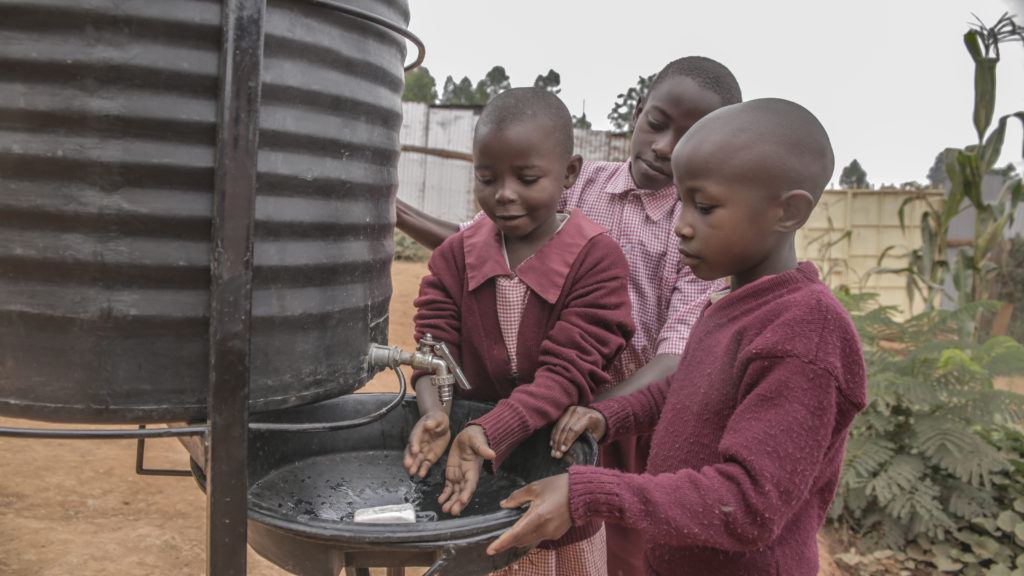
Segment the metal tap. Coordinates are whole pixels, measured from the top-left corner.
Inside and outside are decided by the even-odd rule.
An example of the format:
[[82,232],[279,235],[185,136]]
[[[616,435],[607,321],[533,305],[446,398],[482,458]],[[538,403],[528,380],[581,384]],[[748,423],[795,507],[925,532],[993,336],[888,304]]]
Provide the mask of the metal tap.
[[415,368],[432,372],[431,383],[437,391],[441,405],[447,405],[453,397],[454,385],[457,384],[462,390],[471,390],[470,385],[459,367],[452,357],[445,343],[434,339],[430,334],[425,334],[418,344],[416,352],[407,352],[398,347],[371,344],[368,355],[368,362],[371,367],[383,367],[396,368],[400,365],[407,365]]

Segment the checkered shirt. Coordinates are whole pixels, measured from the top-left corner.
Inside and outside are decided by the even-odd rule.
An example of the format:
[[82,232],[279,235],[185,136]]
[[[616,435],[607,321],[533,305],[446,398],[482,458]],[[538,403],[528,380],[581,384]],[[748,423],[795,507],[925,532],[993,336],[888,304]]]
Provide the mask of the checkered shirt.
[[[613,382],[622,382],[658,354],[682,354],[691,330],[710,293],[725,287],[724,281],[703,281],[696,277],[689,268],[681,264],[673,229],[681,208],[674,185],[656,191],[637,189],[631,175],[629,162],[591,162],[583,162],[582,171],[574,185],[563,193],[560,209],[564,211],[579,209],[596,223],[606,228],[622,247],[629,264],[629,290],[636,333],[609,372]],[[474,220],[484,216],[481,212]]]
[[525,557],[505,568],[491,573],[491,576],[608,576],[606,560],[606,532],[603,525],[599,532],[591,537],[581,541],[551,549],[534,548]]
[[528,286],[516,275],[495,277],[495,286],[499,324],[508,354],[513,374],[517,374],[517,343],[519,326],[530,290]]

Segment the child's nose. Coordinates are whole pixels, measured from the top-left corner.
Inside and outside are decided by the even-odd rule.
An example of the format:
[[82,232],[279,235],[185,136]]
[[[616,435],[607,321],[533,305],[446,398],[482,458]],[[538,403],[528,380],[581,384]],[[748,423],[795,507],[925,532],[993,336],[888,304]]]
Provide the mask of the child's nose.
[[502,183],[498,188],[495,195],[496,202],[503,204],[514,202],[517,197],[513,186],[511,186],[507,183]]
[[677,237],[687,239],[693,238],[694,234],[694,230],[688,219],[688,211],[684,208],[677,219],[674,229],[674,232]]
[[672,154],[675,144],[679,141],[670,133],[659,136],[652,142],[651,149],[654,154],[659,158],[667,160],[671,159]]

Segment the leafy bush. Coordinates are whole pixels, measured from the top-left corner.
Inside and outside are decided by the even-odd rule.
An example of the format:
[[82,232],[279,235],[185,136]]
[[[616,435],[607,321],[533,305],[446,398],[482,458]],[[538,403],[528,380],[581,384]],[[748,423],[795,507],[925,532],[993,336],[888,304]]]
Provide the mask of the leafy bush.
[[838,493],[830,515],[835,520],[864,536],[868,544],[881,548],[905,549],[911,558],[930,562],[941,570],[975,574],[1024,574],[1024,435],[1020,426],[1024,418],[1024,396],[992,388],[993,376],[1024,372],[1024,347],[1010,337],[996,337],[980,344],[961,336],[964,317],[974,317],[983,308],[993,308],[992,302],[974,303],[956,311],[934,310],[914,317],[902,324],[892,319],[892,308],[874,306],[874,296],[841,292],[837,294],[850,311],[861,337],[868,369],[869,405],[853,425]]
[[395,260],[406,261],[423,262],[429,259],[431,251],[421,245],[404,233],[396,229],[394,233],[394,243],[395,249],[394,256]]

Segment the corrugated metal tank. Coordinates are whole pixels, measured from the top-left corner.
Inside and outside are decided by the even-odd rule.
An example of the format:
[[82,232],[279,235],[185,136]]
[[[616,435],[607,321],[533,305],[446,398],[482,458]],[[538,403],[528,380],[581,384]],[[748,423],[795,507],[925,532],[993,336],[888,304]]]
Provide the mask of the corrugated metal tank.
[[[70,422],[145,422],[203,417],[207,395],[211,222],[222,5],[218,0],[0,0],[0,415]],[[392,204],[396,188],[405,44],[400,37],[377,26],[301,0],[269,0],[266,12],[254,251],[251,410],[282,408],[350,392],[366,382],[365,355],[369,342],[386,342],[392,244]],[[358,0],[349,4],[403,25],[409,21],[405,0]]]

